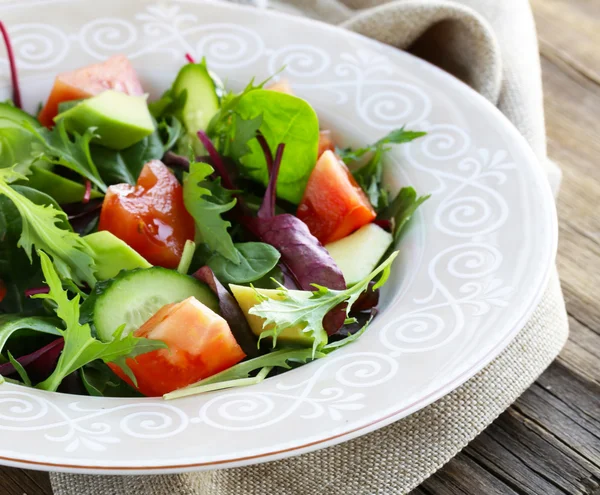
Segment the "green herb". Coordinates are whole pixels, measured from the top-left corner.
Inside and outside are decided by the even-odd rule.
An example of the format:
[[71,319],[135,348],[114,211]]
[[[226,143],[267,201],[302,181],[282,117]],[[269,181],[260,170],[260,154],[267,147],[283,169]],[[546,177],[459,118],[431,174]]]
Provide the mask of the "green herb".
[[12,336],[18,332],[29,330],[50,335],[61,336],[60,332],[57,328],[58,322],[57,318],[43,317],[23,317],[17,314],[5,314],[0,316],[0,353],[3,350],[6,343]]
[[36,128],[28,122],[23,125],[33,135],[37,142],[34,151],[36,159],[43,160],[53,164],[61,165],[72,170],[96,185],[102,192],[106,192],[106,185],[102,179],[90,153],[90,142],[95,135],[92,128],[88,129],[83,136],[73,132],[73,142],[69,136],[65,127],[64,121],[59,121],[52,130],[44,128]]
[[179,119],[174,116],[170,116],[163,119],[157,124],[157,128],[163,139],[163,154],[170,150],[176,145],[177,141],[185,135],[185,128]]
[[[273,154],[279,143],[285,143],[285,152],[281,165],[277,183],[277,196],[296,204],[300,202],[308,180],[317,160],[319,133],[319,125],[317,116],[313,108],[305,101],[297,97],[277,92],[259,89],[252,91],[242,97],[236,107],[236,122],[239,126],[238,117],[244,120],[254,122],[262,114],[261,130]],[[250,153],[233,157],[239,160],[244,174],[266,186],[270,178],[263,150],[254,136],[248,143]]]
[[101,359],[105,362],[119,361],[124,370],[131,372],[124,363],[124,359],[166,347],[164,342],[134,337],[132,333],[123,337],[122,333],[124,325],[115,331],[114,338],[111,342],[102,342],[92,337],[89,324],[80,324],[80,296],[76,295],[73,299],[68,299],[68,293],[63,288],[58,274],[48,256],[43,251],[38,251],[44,275],[50,290],[48,294],[38,294],[32,297],[49,300],[56,304],[56,313],[65,325],[65,330],[59,330],[64,339],[64,347],[53,373],[44,381],[37,385],[37,388],[50,391],[55,391],[66,376],[85,365],[97,359]]
[[212,167],[205,163],[191,163],[190,168],[190,173],[185,177],[183,185],[183,194],[185,207],[195,220],[197,231],[197,241],[206,243],[211,250],[219,254],[233,263],[240,263],[240,258],[228,230],[232,226],[230,222],[223,219],[221,215],[234,207],[237,201],[232,197],[232,192],[222,187],[219,179],[212,181],[207,178],[215,171]]
[[425,132],[407,131],[403,128],[399,128],[392,131],[385,136],[374,143],[365,147],[353,150],[349,148],[342,150],[337,150],[338,155],[347,163],[350,163],[359,159],[369,152],[375,152],[378,148],[387,144],[400,144],[409,142],[426,134]]
[[273,247],[267,244],[259,242],[247,242],[245,243],[236,243],[235,246],[239,256],[239,263],[234,263],[223,256],[217,253],[210,257],[206,263],[213,271],[219,280],[224,284],[234,283],[239,284],[253,282],[268,274],[277,264],[280,258],[280,253]]
[[419,206],[430,197],[430,195],[418,197],[414,188],[410,187],[406,187],[401,189],[395,198],[381,214],[379,218],[387,220],[393,220],[394,224],[393,236],[395,241],[397,241],[404,227]]
[[[316,289],[308,299],[302,294],[297,294],[282,287],[280,292],[283,299],[279,300],[270,298],[256,291],[257,296],[261,302],[249,310],[249,313],[264,319],[263,328],[272,325],[272,329],[262,331],[259,341],[267,337],[272,337],[275,348],[277,336],[285,329],[293,327],[300,327],[304,333],[315,336],[324,331],[323,320],[326,314],[331,310],[342,303],[346,303],[346,314],[348,314],[361,293],[368,289],[370,281],[379,275],[381,275],[378,281],[371,290],[375,290],[385,283],[389,275],[390,267],[398,253],[394,252],[363,280],[344,290],[333,290],[315,284]],[[322,344],[315,339],[313,349],[314,353]]]
[[14,358],[9,351],[8,354],[9,361],[13,366],[21,379],[26,386],[32,386],[31,380],[30,380],[26,371],[22,365]]
[[0,194],[6,196],[18,210],[22,223],[22,231],[17,245],[23,248],[32,263],[32,248],[42,249],[50,254],[61,277],[67,279],[71,279],[78,284],[85,282],[91,287],[95,285],[93,253],[79,235],[59,227],[62,222],[66,221],[66,214],[50,205],[40,206],[19,193],[7,183],[12,179],[26,179],[11,169],[0,169]]

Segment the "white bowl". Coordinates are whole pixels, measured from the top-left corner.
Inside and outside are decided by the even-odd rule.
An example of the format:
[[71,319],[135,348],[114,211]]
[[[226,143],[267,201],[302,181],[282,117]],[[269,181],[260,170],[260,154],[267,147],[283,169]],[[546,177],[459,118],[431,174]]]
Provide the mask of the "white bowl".
[[[342,442],[381,427],[417,411],[456,388],[497,356],[524,325],[542,294],[555,254],[557,231],[554,204],[547,182],[527,142],[495,107],[458,80],[415,57],[329,25],[260,10],[192,0],[164,3],[112,0],[91,3],[77,0],[21,0],[2,3],[0,15],[10,30],[21,70],[24,98],[31,112],[47,96],[55,73],[101,60],[119,52],[127,54],[142,76],[146,89],[156,96],[171,83],[187,52],[207,58],[210,66],[232,88],[242,88],[254,75],[260,80],[286,66],[280,75],[291,80],[295,92],[315,105],[324,126],[331,127],[345,144],[369,143],[399,125],[429,132],[426,137],[395,149],[387,171],[390,185],[412,185],[422,194],[432,193],[404,235],[392,276],[383,293],[380,314],[360,340],[326,358],[245,389],[218,392],[171,402],[155,399],[116,399],[72,396],[5,384],[0,387],[0,462],[19,467],[91,473],[159,473],[250,464],[290,456]],[[9,96],[7,69],[3,70],[4,98]]]

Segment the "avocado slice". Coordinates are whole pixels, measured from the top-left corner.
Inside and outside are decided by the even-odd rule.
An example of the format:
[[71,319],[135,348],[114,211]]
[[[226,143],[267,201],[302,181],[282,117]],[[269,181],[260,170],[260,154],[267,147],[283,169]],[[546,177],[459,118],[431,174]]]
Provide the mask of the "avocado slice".
[[[24,184],[41,191],[52,197],[60,204],[80,202],[85,194],[85,187],[84,185],[61,176],[51,171],[33,164],[30,169],[31,173]],[[92,189],[90,199],[102,198],[102,193]]]
[[95,127],[98,137],[94,140],[110,149],[119,150],[127,148],[153,133],[155,129],[153,121],[146,102],[146,96],[133,96],[113,90],[107,90],[93,97],[83,100],[78,104],[56,116],[53,121],[57,122],[63,120],[68,131],[82,134],[91,127]]
[[83,239],[93,252],[93,255],[96,267],[96,277],[101,281],[116,277],[121,270],[131,270],[139,268],[150,268],[153,266],[133,249],[123,241],[115,236],[110,231],[99,231],[83,237]]
[[393,239],[392,235],[374,223],[370,223],[362,227],[353,233],[346,237],[328,244],[324,247],[330,254],[342,272],[347,285],[351,285],[360,281],[367,277],[378,264],[379,261],[392,243]]
[[[260,302],[257,296],[257,292],[272,299],[280,300],[283,299],[282,291],[278,289],[261,289],[231,284],[230,283],[229,287],[243,312],[251,329],[255,335],[259,336],[265,330],[270,330],[272,326],[263,327],[264,319],[249,313],[249,310]],[[284,344],[302,347],[312,347],[315,340],[317,340],[319,345],[323,345],[327,343],[327,335],[324,330],[317,335],[313,335],[303,332],[305,325],[297,325],[283,330],[277,338],[277,341]],[[312,293],[308,291],[289,290],[289,292],[300,298],[310,298]]]

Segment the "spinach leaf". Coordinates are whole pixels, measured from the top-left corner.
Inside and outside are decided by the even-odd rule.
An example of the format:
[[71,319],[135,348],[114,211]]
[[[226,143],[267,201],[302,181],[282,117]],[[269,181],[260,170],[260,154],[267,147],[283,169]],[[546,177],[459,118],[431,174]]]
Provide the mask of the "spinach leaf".
[[398,240],[403,228],[420,205],[430,197],[430,195],[418,197],[414,188],[410,187],[406,187],[401,189],[397,195],[387,208],[380,214],[379,218],[385,220],[393,220],[394,226],[393,232],[394,240]]
[[111,371],[109,367],[100,360],[97,360],[85,365],[80,371],[81,379],[86,390],[91,396],[106,397],[142,397],[142,395]]
[[183,184],[183,194],[185,207],[195,220],[197,232],[197,241],[206,243],[211,250],[219,254],[233,263],[240,263],[240,258],[228,230],[232,226],[230,222],[223,219],[221,215],[235,207],[236,199],[232,197],[232,192],[222,187],[219,179],[212,181],[207,179],[215,170],[206,163],[199,162],[190,164],[190,172],[185,178]]
[[217,253],[210,257],[207,263],[221,282],[226,284],[233,283],[239,284],[252,282],[261,278],[271,271],[277,264],[280,258],[280,253],[273,247],[268,244],[257,242],[247,242],[245,243],[236,243],[235,246],[239,256],[239,263],[234,263],[223,256]]
[[9,338],[18,332],[25,330],[31,330],[42,333],[47,334],[60,336],[60,331],[56,328],[60,321],[55,318],[45,317],[23,317],[18,314],[4,314],[0,316],[0,353],[9,339]]
[[110,342],[102,342],[94,338],[91,334],[91,330],[88,324],[80,325],[80,296],[76,295],[73,299],[69,299],[68,294],[63,288],[58,274],[48,256],[42,251],[38,251],[45,279],[50,289],[49,294],[38,294],[33,297],[49,300],[56,304],[56,314],[65,323],[65,330],[59,330],[64,339],[64,347],[54,371],[47,379],[36,386],[42,390],[55,391],[66,376],[98,358],[106,362],[119,361],[119,365],[128,371],[124,362],[126,357],[133,357],[167,346],[163,342],[135,337],[131,334],[122,337],[123,326],[115,331],[114,339]]
[[[258,89],[248,93],[241,98],[235,110],[237,115],[245,121],[251,121],[262,114],[260,129],[272,151],[281,143],[285,143],[286,153],[283,159],[277,186],[277,196],[296,204],[300,202],[310,174],[316,163],[319,137],[319,125],[317,116],[313,108],[305,101],[297,97],[273,91]],[[254,138],[248,142],[250,153],[233,157],[239,159],[244,173],[266,186],[269,181],[269,172],[263,151],[258,141]]]

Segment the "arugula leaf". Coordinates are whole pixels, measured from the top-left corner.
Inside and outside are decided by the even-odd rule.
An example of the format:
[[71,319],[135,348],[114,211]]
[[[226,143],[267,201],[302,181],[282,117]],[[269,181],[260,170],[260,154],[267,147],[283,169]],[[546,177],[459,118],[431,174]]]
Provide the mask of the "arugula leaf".
[[207,264],[213,271],[219,280],[225,284],[234,283],[239,284],[252,282],[261,278],[271,271],[278,263],[281,255],[276,249],[268,244],[257,242],[248,242],[244,243],[236,243],[235,248],[239,256],[239,261],[237,265],[218,253],[216,253],[208,259]]
[[213,116],[206,130],[207,135],[215,142],[216,146],[220,153],[226,156],[232,156],[229,152],[229,142],[234,139],[233,134],[234,128],[231,124],[234,117],[236,109],[241,99],[246,95],[254,91],[262,88],[270,78],[255,86],[253,78],[241,93],[228,92],[221,98],[219,111]]
[[343,150],[337,149],[337,153],[347,164],[351,162],[359,159],[369,152],[375,152],[378,148],[388,144],[400,144],[409,142],[427,134],[424,132],[408,131],[403,128],[393,130],[385,136],[374,143],[362,148],[352,150],[350,147]]
[[395,198],[385,210],[380,214],[379,218],[385,220],[394,220],[394,229],[393,231],[394,241],[397,241],[404,227],[419,206],[430,197],[430,195],[418,197],[414,188],[410,187],[404,187],[399,192]]
[[169,400],[191,395],[195,395],[218,389],[227,388],[234,386],[243,386],[256,383],[256,381],[246,382],[239,382],[251,377],[251,373],[257,370],[268,368],[269,372],[274,367],[289,369],[292,367],[290,363],[301,364],[327,356],[322,352],[314,352],[310,349],[302,348],[301,349],[293,348],[291,349],[281,349],[237,364],[228,369],[182,389],[166,394],[163,398]]
[[26,371],[22,365],[14,358],[9,351],[8,354],[9,361],[12,365],[25,385],[31,387],[32,385],[31,381]]
[[164,137],[163,142],[163,154],[165,153],[174,147],[179,139],[185,134],[185,128],[179,119],[174,116],[170,116],[158,122],[157,129]]
[[[248,93],[240,99],[235,111],[238,116],[246,121],[255,119],[262,114],[262,122],[260,130],[271,150],[275,150],[280,143],[285,143],[286,152],[282,160],[277,186],[277,196],[296,204],[300,202],[311,172],[316,164],[319,138],[319,125],[317,116],[314,110],[306,101],[294,96],[278,92],[260,89]],[[263,149],[257,140],[254,138],[248,142],[251,152],[242,156],[232,156],[240,161],[242,171],[248,176],[266,186],[269,181],[269,172]]]
[[[316,335],[324,331],[323,320],[328,312],[342,303],[346,303],[346,315],[349,315],[353,304],[364,291],[368,289],[371,280],[380,275],[378,282],[373,287],[373,291],[382,286],[386,281],[389,275],[391,265],[398,252],[394,252],[363,280],[344,290],[333,290],[315,284],[316,289],[309,298],[304,297],[305,293],[297,294],[282,287],[281,292],[282,300],[273,299],[256,292],[257,296],[261,302],[249,310],[249,313],[264,319],[263,327],[272,326],[272,328],[261,333],[259,341],[267,337],[272,337],[274,347],[278,335],[284,330],[291,327],[302,327],[305,334]],[[312,351],[317,352],[322,344],[315,339]]]
[[36,204],[10,187],[7,181],[14,179],[24,179],[26,178],[10,169],[0,169],[0,194],[10,199],[19,212],[22,223],[22,231],[17,245],[23,248],[30,261],[33,262],[32,251],[33,246],[46,251],[51,255],[61,277],[67,279],[71,279],[78,284],[85,282],[93,288],[95,282],[93,253],[79,235],[59,227],[60,223],[66,220],[65,212],[56,209],[50,205],[41,206]]
[[23,317],[17,314],[5,314],[0,316],[0,351],[1,353],[6,343],[11,336],[17,332],[24,330],[32,330],[46,334],[60,336],[60,332],[57,328],[58,321],[56,318],[44,317]]
[[371,159],[363,166],[353,173],[355,179],[367,195],[371,204],[377,211],[387,206],[388,200],[388,193],[382,185],[383,167],[383,157],[385,150],[383,145],[378,145]]
[[218,253],[233,263],[240,263],[240,258],[227,229],[232,226],[230,222],[223,219],[221,215],[235,207],[236,199],[232,197],[232,192],[222,187],[219,179],[212,181],[207,179],[215,170],[206,163],[199,162],[190,164],[190,172],[185,178],[183,184],[183,194],[185,207],[195,220],[198,240],[207,244],[210,249]]
[[161,159],[165,151],[163,143],[157,131],[154,132],[137,143],[124,150],[118,151],[112,150],[99,145],[91,145],[91,152],[102,176],[108,184],[129,183],[127,184],[135,185],[143,167],[148,162],[155,159]]
[[67,291],[63,289],[59,276],[48,256],[42,251],[38,251],[46,282],[50,289],[49,294],[38,294],[32,297],[50,300],[56,304],[56,313],[65,325],[65,330],[59,330],[64,339],[64,347],[54,371],[47,379],[37,385],[37,388],[50,391],[55,391],[66,376],[87,364],[97,359],[101,359],[105,362],[115,361],[119,358],[132,357],[158,349],[167,347],[164,342],[134,337],[132,333],[122,338],[123,326],[115,331],[114,339],[110,342],[102,342],[92,337],[89,324],[80,324],[80,296],[76,295],[73,299],[69,299]]
[[88,129],[83,136],[73,132],[73,142],[67,133],[64,122],[60,120],[52,130],[44,128],[36,128],[29,123],[24,123],[24,127],[32,134],[37,141],[34,146],[34,154],[37,159],[41,159],[53,164],[61,165],[72,170],[96,185],[104,193],[107,188],[99,173],[90,153],[90,142],[94,136],[94,129]]
[[258,116],[246,120],[239,115],[234,115],[232,120],[233,128],[233,137],[225,154],[225,155],[234,157],[238,159],[248,154],[252,151],[248,143],[250,141],[255,138],[263,122],[263,115],[259,114]]

